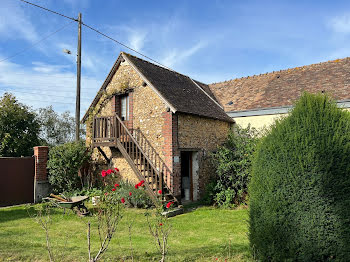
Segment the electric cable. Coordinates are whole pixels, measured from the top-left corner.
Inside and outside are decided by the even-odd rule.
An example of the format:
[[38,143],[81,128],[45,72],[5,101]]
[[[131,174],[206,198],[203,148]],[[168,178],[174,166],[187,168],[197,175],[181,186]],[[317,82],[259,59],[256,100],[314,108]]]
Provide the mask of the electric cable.
[[0,63],[10,59],[17,56],[18,55],[28,50],[45,40],[55,34],[61,31],[65,28],[72,23],[73,23],[73,21],[65,25],[57,30],[53,32],[41,39],[35,42],[31,45],[12,55],[11,55],[8,57],[1,60],[0,59]]
[[[172,71],[176,72],[172,69],[155,60],[148,56],[140,52],[113,38],[90,26],[82,22],[81,23],[81,24],[88,28],[105,37],[128,49],[142,56],[171,71]],[[76,22],[78,22],[78,19],[73,18],[52,10],[35,4],[24,0],[19,0],[23,2],[42,9],[55,14],[66,18],[72,20]]]

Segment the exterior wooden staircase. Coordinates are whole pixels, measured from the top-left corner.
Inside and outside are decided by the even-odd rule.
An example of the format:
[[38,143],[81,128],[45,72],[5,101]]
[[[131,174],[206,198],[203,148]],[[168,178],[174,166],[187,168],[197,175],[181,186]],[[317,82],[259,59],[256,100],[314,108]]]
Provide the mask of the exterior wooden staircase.
[[[129,130],[118,116],[101,117],[95,117],[93,123],[92,145],[97,148],[108,162],[110,161],[101,148],[102,146],[115,147],[120,151],[131,167],[140,181],[144,180],[146,190],[154,202],[154,203],[163,202],[173,202],[176,206],[178,203],[171,190],[172,186],[172,173],[156,151],[140,130]],[[158,194],[159,190],[161,190],[162,194]]]

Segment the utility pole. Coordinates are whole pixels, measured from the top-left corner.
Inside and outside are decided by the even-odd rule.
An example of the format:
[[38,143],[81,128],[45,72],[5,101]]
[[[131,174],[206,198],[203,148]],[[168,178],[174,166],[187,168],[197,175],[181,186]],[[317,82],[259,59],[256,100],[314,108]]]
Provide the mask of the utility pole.
[[82,15],[83,14],[79,13],[78,18],[78,38],[77,57],[77,80],[76,99],[76,113],[75,117],[76,123],[76,141],[79,141],[80,137],[80,100],[81,80],[81,31],[82,19]]

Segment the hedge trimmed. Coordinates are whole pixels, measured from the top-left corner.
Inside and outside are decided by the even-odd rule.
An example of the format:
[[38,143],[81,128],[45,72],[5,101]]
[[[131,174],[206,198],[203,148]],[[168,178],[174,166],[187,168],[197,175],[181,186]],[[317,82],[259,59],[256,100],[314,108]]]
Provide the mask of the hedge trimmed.
[[249,238],[253,253],[256,258],[263,261],[350,261],[350,113],[337,107],[336,103],[327,96],[322,94],[315,95],[304,93],[288,117],[277,121],[272,127],[271,132],[262,140],[257,149],[253,162],[251,183],[249,187],[250,198],[249,225]]

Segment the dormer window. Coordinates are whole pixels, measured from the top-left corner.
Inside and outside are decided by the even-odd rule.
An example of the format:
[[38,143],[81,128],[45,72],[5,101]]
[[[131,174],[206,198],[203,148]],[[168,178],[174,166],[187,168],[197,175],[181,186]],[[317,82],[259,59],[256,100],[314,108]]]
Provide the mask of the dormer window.
[[126,121],[129,120],[129,95],[125,95],[120,97],[121,113],[121,117],[122,121]]

